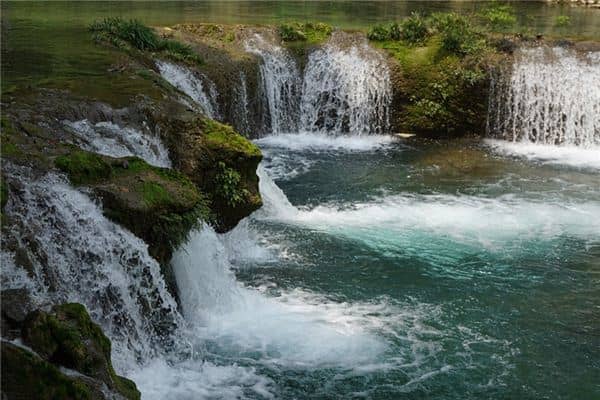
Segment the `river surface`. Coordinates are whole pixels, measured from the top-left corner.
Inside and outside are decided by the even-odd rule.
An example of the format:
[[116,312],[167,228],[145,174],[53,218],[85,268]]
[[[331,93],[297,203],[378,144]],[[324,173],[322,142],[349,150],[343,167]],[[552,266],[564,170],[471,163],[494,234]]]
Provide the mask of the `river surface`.
[[204,368],[185,366],[175,372],[155,364],[132,375],[144,393],[159,399],[166,395],[192,399],[201,387],[209,397],[352,399],[462,399],[466,398],[525,399],[591,399],[600,396],[600,289],[598,285],[600,260],[600,189],[597,169],[560,163],[541,154],[536,160],[505,154],[492,142],[467,141],[432,143],[398,141],[384,136],[330,138],[314,134],[268,136],[258,141],[266,157],[259,172],[265,206],[228,235],[217,236],[206,227],[173,259],[183,294],[184,314],[195,321],[189,340],[202,356]]

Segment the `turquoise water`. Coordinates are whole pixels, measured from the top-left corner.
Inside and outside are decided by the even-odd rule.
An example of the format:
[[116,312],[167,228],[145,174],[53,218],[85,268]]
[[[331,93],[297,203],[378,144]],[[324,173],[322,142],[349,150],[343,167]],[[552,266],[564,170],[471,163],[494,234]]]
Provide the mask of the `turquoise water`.
[[[372,149],[286,148],[267,139],[259,142],[267,157],[263,166],[296,208],[275,212],[269,205],[271,194],[266,193],[266,209],[251,221],[252,234],[260,238],[261,247],[269,249],[271,256],[254,258],[245,253],[235,263],[238,280],[291,308],[285,315],[256,306],[253,316],[232,323],[236,329],[221,328],[209,348],[218,363],[252,366],[258,374],[271,378],[275,398],[370,398],[379,399],[420,398],[457,399],[472,398],[591,399],[600,397],[600,290],[598,284],[600,269],[600,195],[597,171],[545,164],[497,155],[478,142],[448,143],[389,143]],[[235,329],[247,330],[242,340]]]

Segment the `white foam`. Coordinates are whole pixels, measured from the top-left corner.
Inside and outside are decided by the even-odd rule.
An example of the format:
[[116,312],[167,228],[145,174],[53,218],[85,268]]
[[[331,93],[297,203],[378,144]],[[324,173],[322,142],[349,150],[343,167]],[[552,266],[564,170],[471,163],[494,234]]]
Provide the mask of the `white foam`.
[[515,54],[515,60],[509,73],[492,80],[488,118],[489,133],[513,141],[532,142],[549,145],[559,144],[591,148],[600,145],[600,53],[589,53],[587,58],[567,49],[558,47],[550,48],[541,46],[532,48],[521,48]]
[[343,135],[337,136],[314,133],[302,132],[267,136],[255,141],[259,146],[278,148],[295,151],[369,151],[385,147],[397,141],[393,136],[383,135]]
[[[49,174],[38,180],[29,180],[24,169],[20,169],[18,176],[23,186],[17,200],[10,204],[6,212],[22,223],[21,235],[34,243],[27,243],[25,247],[36,250],[28,254],[32,265],[28,280],[24,281],[18,274],[11,272],[12,285],[36,285],[35,294],[43,294],[45,303],[79,302],[85,305],[94,321],[100,324],[113,343],[113,362],[118,372],[124,372],[138,363],[150,358],[158,351],[161,338],[159,331],[170,323],[176,326],[180,318],[175,301],[167,291],[158,263],[148,253],[147,245],[128,231],[104,217],[100,208],[85,194],[71,187],[62,176]],[[3,256],[3,275],[11,270],[5,268]],[[14,263],[9,263],[5,265],[10,268]]]
[[497,152],[504,155],[511,155],[523,157],[529,160],[542,162],[542,163],[563,165],[582,168],[587,168],[600,169],[600,147],[583,147],[560,145],[549,145],[527,142],[513,142],[489,139],[485,142]]
[[564,234],[574,235],[597,240],[600,229],[600,219],[594,216],[600,215],[600,202],[562,203],[540,202],[509,196],[490,198],[462,195],[414,195],[410,194],[385,196],[366,203],[321,205],[312,209],[299,209],[293,206],[284,194],[259,167],[260,185],[264,206],[261,212],[255,214],[255,218],[278,221],[305,226],[362,240],[383,250],[404,251],[418,244],[414,241],[425,240],[431,241],[449,239],[469,246],[483,246],[491,249],[500,248],[509,241],[542,238],[554,238]]
[[299,99],[301,88],[301,81],[300,72],[294,59],[286,49],[266,39],[260,35],[256,34],[248,39],[245,44],[246,51],[261,57],[263,61],[260,66],[261,88],[268,107],[270,122],[270,132],[276,134],[296,130],[298,123]]
[[144,134],[139,130],[129,127],[122,127],[111,122],[101,122],[94,124],[85,119],[78,121],[64,121],[64,124],[70,128],[77,136],[83,140],[82,148],[112,157],[119,157],[136,156],[141,158],[150,164],[160,167],[169,168],[171,167],[168,151],[162,143],[159,137],[151,134]]
[[273,398],[272,392],[273,382],[269,379],[257,374],[253,367],[241,367],[236,365],[224,366],[219,366],[212,363],[199,360],[192,360],[174,364],[170,364],[161,359],[157,359],[147,365],[131,373],[129,377],[134,380],[144,399],[151,400],[175,399],[180,400],[219,399],[240,399],[259,398],[268,399]]
[[338,365],[350,366],[374,361],[388,345],[373,332],[382,324],[375,312],[386,307],[381,304],[354,304],[333,302],[315,294],[298,289],[271,297],[259,291],[240,286],[232,274],[222,239],[206,226],[200,231],[192,233],[190,241],[174,255],[172,264],[177,278],[182,306],[187,320],[193,322],[194,336],[200,340],[213,342],[225,352],[232,352],[243,358],[250,354],[260,354],[260,362],[292,367]]

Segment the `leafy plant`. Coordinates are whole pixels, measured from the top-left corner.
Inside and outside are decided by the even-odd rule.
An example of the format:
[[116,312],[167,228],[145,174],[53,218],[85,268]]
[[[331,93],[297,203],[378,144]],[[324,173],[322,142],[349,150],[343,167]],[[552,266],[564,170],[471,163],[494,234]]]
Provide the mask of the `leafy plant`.
[[248,191],[244,188],[240,187],[241,177],[237,171],[229,167],[222,161],[217,164],[219,170],[215,178],[216,193],[226,201],[230,206],[234,207],[244,201],[248,194]]
[[378,41],[385,41],[390,39],[391,38],[390,34],[390,30],[389,27],[383,24],[379,24],[374,26],[368,31],[367,36],[369,40]]
[[310,43],[316,43],[321,42],[327,38],[331,34],[333,30],[331,26],[327,24],[319,22],[315,23],[311,22],[302,23],[298,22],[293,22],[280,25],[278,31],[282,40],[286,42],[306,41]]
[[441,48],[446,52],[462,56],[476,53],[485,47],[485,41],[482,34],[472,25],[468,17],[454,13],[435,13],[430,18],[430,23],[434,30],[440,34],[441,42]]
[[556,17],[554,25],[557,27],[566,27],[570,25],[571,24],[571,20],[569,16],[565,15],[561,15]]
[[89,28],[92,32],[107,34],[126,42],[141,50],[145,50],[154,51],[158,50],[161,44],[161,40],[152,29],[144,25],[139,20],[124,20],[117,17],[115,18],[108,18],[92,23]]
[[507,4],[502,4],[494,3],[485,9],[481,14],[481,15],[486,22],[489,27],[496,30],[503,30],[515,25],[516,21],[516,17],[514,13],[514,10],[511,5]]
[[290,24],[281,24],[278,30],[281,37],[283,41],[304,41],[307,39],[305,34],[296,25]]
[[[411,44],[417,44],[423,42],[427,37],[429,32],[425,18],[418,13],[412,13],[411,16],[403,20],[400,26],[399,30],[399,34],[400,38]],[[394,30],[390,28],[390,35],[392,39],[396,39],[394,34]]]

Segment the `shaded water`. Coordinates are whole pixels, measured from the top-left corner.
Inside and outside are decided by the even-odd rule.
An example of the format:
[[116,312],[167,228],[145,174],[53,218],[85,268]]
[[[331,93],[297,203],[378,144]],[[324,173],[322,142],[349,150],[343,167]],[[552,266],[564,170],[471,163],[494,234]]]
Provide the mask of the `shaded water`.
[[[365,28],[379,22],[386,22],[408,16],[414,11],[427,13],[438,11],[477,12],[492,2],[486,1],[400,1],[240,1],[164,2],[156,1],[134,2],[24,2],[2,1],[2,87],[40,79],[47,79],[51,76],[71,79],[82,72],[96,76],[97,72],[86,71],[90,66],[105,65],[102,71],[109,69],[111,60],[104,49],[94,46],[86,31],[86,26],[98,18],[119,16],[126,18],[136,18],[149,25],[167,26],[179,23],[198,23],[202,22],[263,24],[270,23],[279,23],[291,20],[326,22],[341,28]],[[543,1],[513,1],[519,28],[529,30],[534,34],[539,33],[594,38],[600,38],[599,9],[561,5],[550,5]],[[89,91],[114,90],[120,85],[131,86],[133,82],[113,82],[112,88],[102,88],[102,82],[94,81],[94,86],[82,82],[77,84]],[[569,16],[572,23],[567,28],[556,26],[556,18],[559,14]]]

